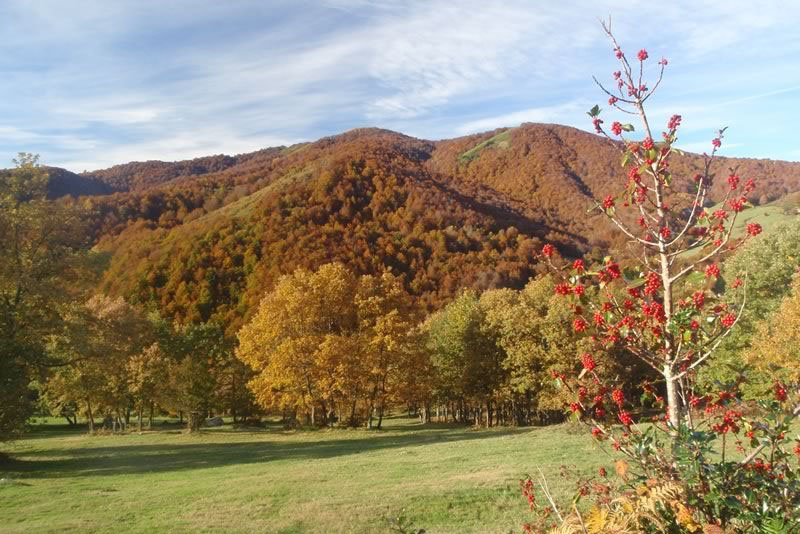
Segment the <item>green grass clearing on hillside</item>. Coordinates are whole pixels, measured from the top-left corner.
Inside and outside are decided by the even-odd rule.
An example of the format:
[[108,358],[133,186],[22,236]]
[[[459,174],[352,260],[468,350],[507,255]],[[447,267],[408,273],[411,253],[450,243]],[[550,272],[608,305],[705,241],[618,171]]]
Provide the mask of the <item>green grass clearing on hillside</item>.
[[510,145],[510,135],[513,128],[509,128],[498,134],[480,143],[471,149],[465,152],[458,158],[461,163],[468,163],[477,158],[484,149],[492,147],[502,149],[507,149]]
[[767,205],[763,206],[758,206],[745,210],[739,214],[732,235],[733,238],[739,238],[745,235],[747,223],[758,223],[762,226],[764,233],[769,233],[776,227],[782,224],[793,221],[798,219],[798,215],[789,213],[784,208],[773,205]]
[[[794,212],[795,208],[786,206],[782,204],[783,199],[777,200],[779,201],[761,206],[755,206],[742,211],[738,216],[732,234],[732,239],[738,239],[745,236],[747,224],[752,223],[757,223],[761,225],[764,234],[769,234],[777,227],[786,223],[800,220],[800,213]],[[710,245],[702,249],[698,249],[685,253],[683,257],[690,258],[704,254],[711,250]],[[721,204],[706,208],[707,213],[712,213],[718,209],[729,209]]]
[[306,142],[301,143],[297,143],[287,147],[281,150],[281,155],[285,156],[297,152],[301,151],[309,147],[313,143]]
[[560,465],[576,465],[590,473],[608,461],[582,429],[573,433],[568,426],[481,430],[441,425],[421,426],[413,419],[391,418],[383,432],[346,429],[286,432],[278,427],[240,431],[227,426],[188,435],[174,427],[138,434],[95,436],[57,424],[38,425],[26,439],[3,447],[15,459],[0,468],[0,500],[0,530],[3,534],[75,532],[90,533],[149,532],[202,533],[389,533],[386,518],[404,512],[419,527],[430,533],[502,533],[519,531],[523,521],[530,518],[518,489],[518,479],[542,468],[555,492],[566,496],[573,489],[557,475]]
[[269,193],[290,185],[299,182],[309,179],[313,173],[312,169],[304,168],[294,169],[256,191],[233,202],[203,215],[185,225],[187,228],[191,228],[207,226],[211,223],[232,218],[242,218],[250,216],[260,200]]

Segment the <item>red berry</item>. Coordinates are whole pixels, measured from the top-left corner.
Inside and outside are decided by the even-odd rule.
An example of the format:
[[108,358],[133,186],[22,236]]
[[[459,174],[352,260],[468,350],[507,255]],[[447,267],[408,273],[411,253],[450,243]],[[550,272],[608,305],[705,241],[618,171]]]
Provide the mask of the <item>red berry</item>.
[[724,316],[721,321],[723,326],[727,328],[731,328],[735,322],[737,317],[733,314],[728,313]]
[[784,385],[780,382],[776,381],[774,385],[775,396],[778,401],[783,402],[787,400],[787,393]]
[[731,210],[738,213],[742,211],[746,202],[746,197],[738,197],[740,198],[730,199],[728,203]]
[[756,223],[748,223],[747,226],[747,232],[750,236],[754,237],[761,233],[762,232],[762,228],[760,224]]
[[572,287],[565,283],[560,283],[562,284],[557,284],[555,287],[555,293],[562,296],[566,296],[572,293]]
[[697,291],[692,295],[692,299],[695,307],[698,311],[703,308],[705,295],[703,291]]
[[623,425],[629,426],[633,424],[633,420],[629,412],[622,410],[619,414],[619,418]]
[[652,295],[656,293],[661,287],[661,280],[658,274],[652,272],[648,274],[646,282],[644,288],[644,295]]

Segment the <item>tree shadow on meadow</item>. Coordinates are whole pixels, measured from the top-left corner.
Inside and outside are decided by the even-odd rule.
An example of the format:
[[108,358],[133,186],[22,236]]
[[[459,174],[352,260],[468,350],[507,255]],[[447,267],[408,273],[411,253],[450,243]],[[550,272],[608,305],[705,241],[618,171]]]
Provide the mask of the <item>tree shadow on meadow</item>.
[[[112,476],[124,474],[143,474],[253,464],[284,460],[307,460],[336,458],[397,448],[405,448],[499,437],[529,432],[530,428],[507,428],[485,431],[442,425],[432,427],[395,427],[386,433],[367,433],[359,434],[334,431],[339,437],[325,438],[325,431],[302,431],[296,435],[309,439],[305,441],[289,441],[286,435],[279,437],[277,430],[257,431],[226,431],[232,438],[252,434],[252,440],[204,443],[190,443],[193,437],[186,436],[187,443],[141,444],[53,449],[39,449],[26,451],[21,458],[11,458],[2,469],[18,479]],[[155,434],[172,434],[178,431],[162,431]]]

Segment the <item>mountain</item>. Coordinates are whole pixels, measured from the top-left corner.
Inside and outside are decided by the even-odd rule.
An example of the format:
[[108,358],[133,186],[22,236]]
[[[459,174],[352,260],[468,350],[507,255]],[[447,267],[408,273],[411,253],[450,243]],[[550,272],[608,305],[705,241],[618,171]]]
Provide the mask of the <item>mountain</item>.
[[[595,199],[618,192],[625,182],[617,147],[598,136],[560,125],[524,124],[518,127],[434,142],[379,129],[358,129],[310,143],[271,148],[238,156],[215,156],[174,163],[154,162],[132,163],[76,176],[111,189],[109,194],[85,193],[92,235],[98,249],[111,255],[110,266],[102,283],[105,291],[156,304],[163,313],[180,321],[220,320],[234,330],[281,275],[299,267],[314,268],[329,261],[342,261],[360,273],[375,273],[387,268],[404,276],[407,287],[429,308],[436,308],[453,297],[463,287],[521,286],[538,269],[534,255],[544,241],[556,243],[565,254],[577,255],[592,249],[606,250],[623,244],[602,215],[586,213]],[[709,204],[723,197],[728,166],[760,182],[753,203],[763,205],[800,189],[800,164],[756,159],[721,159]],[[674,175],[692,177],[702,163],[701,156],[686,154],[673,162]],[[688,181],[675,183],[674,207],[687,202]]]
[[74,196],[85,196],[106,195],[115,191],[113,187],[107,183],[97,178],[73,173],[65,169],[54,167],[46,167],[49,176],[48,189],[48,196],[51,198],[57,198],[69,195]]

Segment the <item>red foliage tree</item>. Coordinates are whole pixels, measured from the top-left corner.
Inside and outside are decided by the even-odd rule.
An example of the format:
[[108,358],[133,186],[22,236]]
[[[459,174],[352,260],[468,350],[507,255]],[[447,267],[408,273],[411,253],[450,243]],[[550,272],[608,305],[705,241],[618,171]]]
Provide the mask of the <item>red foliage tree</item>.
[[[652,86],[644,77],[649,54],[642,48],[633,61],[623,52],[607,25],[602,25],[611,40],[621,69],[613,73],[615,87],[609,89],[595,78],[599,87],[607,94],[609,105],[616,111],[639,118],[644,137],[635,141],[627,135],[635,126],[614,120],[607,130],[597,105],[589,113],[597,133],[606,137],[620,151],[626,180],[618,193],[597,202],[595,209],[604,213],[638,250],[639,261],[623,268],[610,257],[587,269],[581,261],[559,269],[567,279],[558,292],[571,300],[575,312],[574,331],[592,336],[598,351],[620,346],[643,360],[663,377],[668,421],[675,429],[690,416],[693,371],[706,361],[737,321],[745,301],[744,284],[738,279],[729,285],[740,292],[741,307],[728,308],[715,289],[720,273],[717,261],[726,253],[762,230],[756,222],[749,225],[743,240],[731,237],[739,213],[748,206],[747,197],[756,188],[753,179],[742,180],[731,168],[720,207],[711,213],[704,209],[716,176],[712,171],[725,129],[720,129],[696,174],[681,180],[671,174],[670,159],[681,152],[675,147],[681,116],[671,116],[658,141],[644,105],[659,88],[668,60],[658,60],[658,76]],[[586,414],[614,414],[625,425],[632,419],[621,403],[610,398],[611,388],[598,386],[594,395],[586,395],[572,408]],[[594,365],[591,353],[582,355],[583,374],[592,373]],[[554,248],[546,245],[541,253],[554,268]]]

